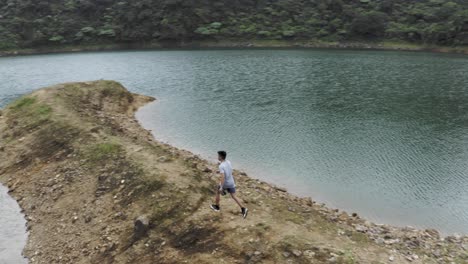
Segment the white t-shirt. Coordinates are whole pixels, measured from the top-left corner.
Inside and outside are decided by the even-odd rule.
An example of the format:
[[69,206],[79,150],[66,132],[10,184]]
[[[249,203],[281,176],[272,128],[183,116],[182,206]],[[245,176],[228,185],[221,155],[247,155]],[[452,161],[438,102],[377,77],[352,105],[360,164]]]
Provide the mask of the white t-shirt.
[[234,188],[235,186],[235,182],[232,173],[233,170],[230,161],[226,160],[219,165],[219,171],[224,174],[224,184],[223,188]]

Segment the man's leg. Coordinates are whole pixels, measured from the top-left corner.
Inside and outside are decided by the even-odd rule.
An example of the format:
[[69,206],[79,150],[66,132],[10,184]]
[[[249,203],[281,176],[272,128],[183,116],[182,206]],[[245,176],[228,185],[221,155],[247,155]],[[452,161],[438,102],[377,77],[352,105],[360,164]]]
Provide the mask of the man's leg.
[[247,217],[248,209],[243,206],[237,197],[235,193],[235,191],[231,193],[230,193],[232,198],[234,199],[241,209],[241,212],[244,219]]
[[217,188],[215,200],[215,204],[219,206],[220,200],[220,193],[219,188]]
[[230,193],[231,196],[239,206],[240,208],[244,208],[244,207],[241,203],[237,197],[235,193]]
[[220,211],[219,202],[220,204],[220,192],[218,187],[216,191],[215,203],[210,206],[211,209],[215,211]]

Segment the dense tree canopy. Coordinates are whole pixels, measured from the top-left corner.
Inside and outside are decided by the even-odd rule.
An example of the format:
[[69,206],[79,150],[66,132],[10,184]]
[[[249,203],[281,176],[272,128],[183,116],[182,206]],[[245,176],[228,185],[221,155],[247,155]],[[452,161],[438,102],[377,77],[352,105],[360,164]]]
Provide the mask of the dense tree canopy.
[[0,49],[30,47],[47,45],[113,43],[137,43],[153,41],[186,41],[205,39],[314,39],[328,41],[340,41],[380,39],[401,40],[424,44],[451,45],[468,45],[468,1],[463,0],[293,0],[90,0],[0,0]]

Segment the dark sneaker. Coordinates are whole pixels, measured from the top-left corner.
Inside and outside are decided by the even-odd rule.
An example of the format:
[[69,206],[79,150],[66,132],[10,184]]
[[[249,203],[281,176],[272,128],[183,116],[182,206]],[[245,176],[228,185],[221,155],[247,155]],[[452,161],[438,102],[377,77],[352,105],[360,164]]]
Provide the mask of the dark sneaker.
[[220,209],[219,205],[212,204],[211,206],[210,204],[210,208],[215,211],[218,212],[220,211]]
[[244,219],[246,218],[248,213],[248,209],[246,208],[241,208],[241,212]]

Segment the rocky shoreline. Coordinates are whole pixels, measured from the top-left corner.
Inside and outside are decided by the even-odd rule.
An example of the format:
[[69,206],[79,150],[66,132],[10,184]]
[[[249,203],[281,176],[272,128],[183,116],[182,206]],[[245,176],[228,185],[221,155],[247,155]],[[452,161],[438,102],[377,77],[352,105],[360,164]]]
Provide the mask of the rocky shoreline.
[[216,182],[215,165],[191,153],[157,141],[150,132],[142,128],[133,115],[138,108],[155,99],[130,93],[119,84],[111,81],[64,84],[38,90],[14,102],[0,112],[0,182],[6,185],[25,213],[30,235],[24,254],[33,263],[211,263],[222,260],[229,263],[468,263],[468,236],[453,236],[443,237],[434,229],[421,230],[374,224],[356,215],[329,208],[310,199],[292,195],[282,188],[250,177],[245,172],[235,171],[241,197],[252,212],[246,220],[241,219],[232,201],[222,200],[222,213],[214,214],[207,206],[213,197],[213,187]]

